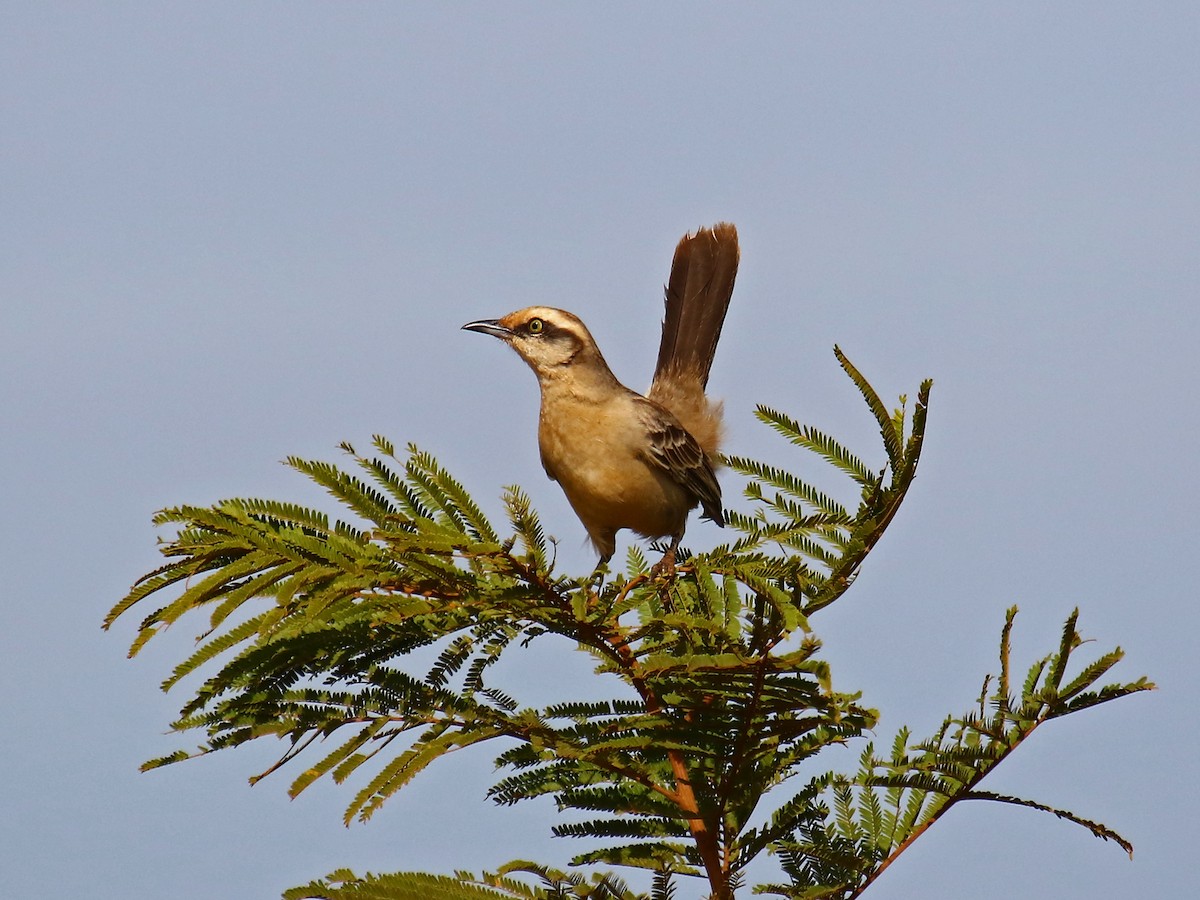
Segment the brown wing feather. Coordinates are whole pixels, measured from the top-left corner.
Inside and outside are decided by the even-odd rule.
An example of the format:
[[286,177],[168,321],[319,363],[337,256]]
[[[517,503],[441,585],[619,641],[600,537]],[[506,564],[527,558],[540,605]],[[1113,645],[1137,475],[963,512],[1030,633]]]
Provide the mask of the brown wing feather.
[[724,522],[720,487],[708,457],[694,437],[666,410],[652,402],[643,401],[641,411],[649,440],[645,458],[653,465],[663,470],[689,494],[692,506],[699,504],[703,507],[704,516],[723,528]]

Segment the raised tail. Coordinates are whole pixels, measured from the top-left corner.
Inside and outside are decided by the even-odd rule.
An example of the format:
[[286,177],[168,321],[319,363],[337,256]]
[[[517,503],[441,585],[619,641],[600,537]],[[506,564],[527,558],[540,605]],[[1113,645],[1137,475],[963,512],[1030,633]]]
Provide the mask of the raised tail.
[[719,223],[714,226],[683,237],[676,248],[670,276],[665,293],[665,316],[654,381],[679,373],[686,373],[698,378],[702,389],[706,386],[713,359],[734,286],[740,254],[736,227],[729,223]]
[[649,397],[672,412],[695,438],[715,465],[721,438],[721,405],[708,400],[704,394],[715,352],[733,290],[740,254],[736,229],[731,223],[719,223],[715,226],[684,236],[677,246],[665,295],[665,313],[659,355]]

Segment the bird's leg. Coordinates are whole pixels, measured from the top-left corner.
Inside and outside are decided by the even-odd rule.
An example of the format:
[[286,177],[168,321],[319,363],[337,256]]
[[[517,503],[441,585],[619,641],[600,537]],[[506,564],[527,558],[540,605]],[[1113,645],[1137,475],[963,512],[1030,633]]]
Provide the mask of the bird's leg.
[[608,565],[612,557],[612,553],[602,554],[595,568],[589,578],[589,584],[594,586],[596,590],[599,590],[609,572]]
[[683,536],[682,532],[673,536],[671,544],[660,560],[651,569],[651,576],[664,576],[670,578],[674,578],[675,572],[676,552]]

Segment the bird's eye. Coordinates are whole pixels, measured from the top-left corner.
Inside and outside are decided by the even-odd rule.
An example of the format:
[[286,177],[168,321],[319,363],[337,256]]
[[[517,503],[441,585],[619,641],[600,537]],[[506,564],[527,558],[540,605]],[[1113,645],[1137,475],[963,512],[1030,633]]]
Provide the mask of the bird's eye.
[[539,334],[543,332],[545,327],[545,324],[543,320],[539,318],[531,318],[527,324],[527,329],[530,334]]

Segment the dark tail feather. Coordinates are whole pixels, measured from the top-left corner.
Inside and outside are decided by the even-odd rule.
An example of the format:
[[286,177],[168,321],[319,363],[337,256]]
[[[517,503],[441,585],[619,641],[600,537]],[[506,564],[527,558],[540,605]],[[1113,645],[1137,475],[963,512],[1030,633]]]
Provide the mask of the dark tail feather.
[[701,388],[706,386],[713,359],[733,289],[740,255],[736,227],[729,223],[719,223],[713,227],[684,236],[676,248],[665,299],[666,309],[661,342],[654,380],[673,374],[692,374],[699,378]]

